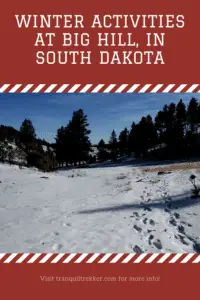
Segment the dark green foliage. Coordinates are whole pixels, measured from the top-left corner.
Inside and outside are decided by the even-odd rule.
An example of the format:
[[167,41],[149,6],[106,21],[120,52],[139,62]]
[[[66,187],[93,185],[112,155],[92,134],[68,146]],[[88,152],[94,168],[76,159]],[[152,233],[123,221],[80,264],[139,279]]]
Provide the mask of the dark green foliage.
[[36,137],[35,128],[34,128],[32,123],[31,120],[25,119],[22,123],[22,124],[20,128],[21,137],[22,141],[26,142],[24,143],[28,142],[33,141],[31,140],[36,139]]
[[97,147],[99,149],[104,149],[105,147],[105,141],[102,139],[101,139],[98,144]]
[[55,158],[49,154],[48,153],[44,153],[37,151],[32,151],[34,152],[29,152],[27,156],[27,165],[29,166],[36,167],[41,170],[45,172],[49,172],[54,170],[57,168],[57,164]]
[[158,140],[157,131],[152,119],[153,118],[149,115],[146,117],[142,117],[139,123],[137,124],[133,123],[131,129],[129,137],[129,148],[130,152],[134,152],[136,157],[137,156],[142,158],[146,158],[148,155],[148,149],[152,147],[157,144]]
[[78,162],[80,166],[81,161],[86,161],[91,160],[90,156],[91,148],[91,144],[89,138],[89,134],[92,132],[88,129],[89,123],[88,125],[87,117],[84,113],[82,109],[73,112],[72,120],[70,121],[66,127],[62,127],[58,130],[56,138],[56,151],[57,159],[60,164],[68,163],[76,165]]
[[129,133],[127,128],[126,128],[120,132],[119,137],[119,150],[121,155],[124,155],[128,153],[128,145],[129,137]]
[[106,145],[104,140],[102,139],[101,139],[98,144],[97,147],[98,151],[97,155],[98,161],[102,162],[107,160],[110,159],[110,154],[107,149],[107,145]]
[[118,154],[118,145],[116,132],[113,130],[110,137],[109,142],[109,147],[111,151],[110,153],[110,157],[114,162],[117,158]]

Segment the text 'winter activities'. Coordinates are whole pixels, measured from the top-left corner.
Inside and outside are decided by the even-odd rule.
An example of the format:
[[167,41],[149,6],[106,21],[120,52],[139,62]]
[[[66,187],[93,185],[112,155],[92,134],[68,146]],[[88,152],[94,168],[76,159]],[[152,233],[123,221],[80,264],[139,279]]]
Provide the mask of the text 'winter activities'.
[[94,15],[89,19],[86,20],[83,15],[15,15],[17,26],[24,31],[26,29],[36,30],[35,40],[33,46],[37,49],[35,58],[37,65],[50,64],[48,65],[58,64],[62,65],[71,64],[92,64],[92,63],[104,65],[111,64],[166,64],[163,49],[167,35],[170,35],[169,29],[178,30],[184,28],[185,24],[185,19],[183,15],[147,15],[133,14],[131,15]]

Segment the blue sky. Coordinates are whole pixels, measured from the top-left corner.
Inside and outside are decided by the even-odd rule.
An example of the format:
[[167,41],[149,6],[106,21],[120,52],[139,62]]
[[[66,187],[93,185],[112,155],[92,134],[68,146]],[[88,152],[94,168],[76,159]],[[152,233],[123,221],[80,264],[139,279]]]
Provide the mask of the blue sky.
[[87,115],[92,132],[90,136],[92,143],[96,143],[102,138],[107,141],[113,128],[118,134],[125,126],[129,129],[133,121],[138,122],[143,115],[151,114],[153,118],[164,105],[172,102],[177,103],[181,98],[186,105],[193,96],[200,101],[200,96],[197,94],[139,94],[135,94],[0,94],[0,124],[12,126],[18,129],[25,118],[31,119],[35,128],[38,137],[43,138],[50,142],[54,142],[54,138],[57,130],[61,125],[65,126],[71,118],[73,111],[82,108]]

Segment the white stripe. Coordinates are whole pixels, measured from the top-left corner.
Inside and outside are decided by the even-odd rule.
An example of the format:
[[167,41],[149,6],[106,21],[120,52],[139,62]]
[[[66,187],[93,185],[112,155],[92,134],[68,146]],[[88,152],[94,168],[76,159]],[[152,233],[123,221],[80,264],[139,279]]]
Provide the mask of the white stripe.
[[88,253],[84,253],[74,262],[77,263],[81,263],[88,255]]
[[104,263],[112,254],[113,253],[108,253],[103,256],[103,258],[97,263]]
[[132,262],[135,263],[139,263],[140,262],[146,257],[147,253],[142,253],[144,254],[140,254],[136,260]]
[[64,263],[68,263],[78,254],[76,253],[72,253],[62,262]]
[[30,263],[34,263],[38,257],[39,258],[41,255],[41,253],[35,253],[32,258],[27,262]]
[[150,93],[154,93],[158,91],[163,85],[164,84],[159,84],[155,86],[150,92]]
[[91,262],[95,261],[95,259],[101,254],[98,253],[96,253],[91,257],[90,258],[87,262],[88,263],[93,263]]
[[191,253],[187,255],[181,262],[182,263],[187,263],[194,255],[194,253]]
[[200,255],[198,255],[198,257],[192,262],[195,263],[199,263],[200,261]]
[[5,263],[9,263],[16,257],[18,253],[13,253],[3,262]]
[[194,84],[185,92],[188,93],[193,92],[195,88],[196,88],[200,85],[198,84]]
[[152,254],[148,260],[147,259],[146,263],[151,263],[154,259],[155,261],[155,259],[159,254],[160,253],[155,253],[153,254]]
[[127,92],[127,93],[131,93],[135,91],[140,85],[141,84],[134,84]]
[[123,263],[127,263],[136,255],[133,253],[129,254],[122,262]]
[[21,93],[25,93],[29,91],[33,85],[34,84],[29,84],[25,86],[23,90],[21,90]]
[[163,91],[163,93],[167,93],[176,85],[174,84],[169,84]]
[[64,253],[61,253],[57,255],[51,262],[52,263],[57,263],[64,255]]
[[114,92],[116,93],[120,93],[129,85],[127,84],[123,84]]
[[5,253],[0,253],[0,260],[7,254]]
[[10,85],[11,84],[4,84],[0,89],[0,93],[4,92]]
[[116,263],[124,254],[125,253],[120,253],[116,255],[110,262],[111,263]]
[[117,85],[115,84],[111,84],[102,92],[104,93],[108,93]]
[[49,93],[58,85],[56,84],[52,84],[43,92],[45,93]]
[[99,84],[90,92],[92,93],[96,93],[106,84]]
[[94,84],[87,84],[84,88],[80,90],[80,93],[84,93],[88,91],[88,89]]
[[55,92],[57,93],[61,93],[70,85],[68,84],[64,84]]
[[33,91],[33,93],[37,93],[41,91],[41,89],[47,84],[39,84]]
[[169,262],[170,263],[175,263],[183,254],[184,253],[179,253],[175,255]]
[[21,84],[17,84],[8,92],[10,93],[14,93],[23,85]]
[[162,263],[172,254],[170,253],[166,253],[159,259],[158,263]]
[[[143,93],[147,91],[147,89],[153,85],[151,84],[147,84],[143,85],[139,84],[133,84],[126,93],[131,93],[135,91],[139,86],[142,86],[138,93]],[[178,93],[182,91],[189,84],[180,84],[174,91],[174,93]],[[193,84],[184,92],[186,93],[190,93],[200,86],[199,84]],[[167,93],[171,91],[173,87],[178,86],[175,84],[170,84],[166,86],[166,88],[161,92],[163,93]],[[23,85],[21,84],[16,84],[9,90],[7,91],[10,93],[14,93]],[[159,92],[160,88],[162,88],[164,84],[158,84],[150,91],[148,92],[153,93]],[[27,84],[21,91],[21,93],[26,93],[35,85],[33,84]],[[120,93],[130,84],[121,84],[114,93]],[[87,84],[81,89],[80,93],[85,93],[94,85],[92,84]],[[90,92],[92,93],[96,93],[106,85],[104,84],[99,84]],[[47,85],[45,84],[40,84],[31,92],[36,93],[40,92],[42,88],[43,88]],[[45,93],[49,93],[59,84],[50,84],[44,92]],[[107,93],[111,92],[116,85],[117,84],[110,84],[103,92],[103,93]],[[80,84],[74,84],[68,92],[69,93],[73,93],[82,85]],[[68,84],[64,84],[56,91],[54,92],[58,93],[61,93],[70,85]],[[2,93],[8,89],[11,84],[3,84],[0,88],[0,93]],[[200,91],[199,89],[198,94]]]
[[47,261],[53,254],[54,253],[49,253],[45,255],[39,262],[39,263],[43,263],[47,262]]
[[174,93],[178,93],[182,91],[187,85],[188,84],[181,84],[174,92]]
[[153,84],[147,84],[145,85],[144,86],[140,91],[139,89],[139,93],[143,93]]
[[76,91],[80,86],[82,84],[76,84],[72,86],[72,87],[68,92],[68,93],[72,93]]
[[17,263],[21,263],[31,254],[29,253],[25,253],[15,262]]

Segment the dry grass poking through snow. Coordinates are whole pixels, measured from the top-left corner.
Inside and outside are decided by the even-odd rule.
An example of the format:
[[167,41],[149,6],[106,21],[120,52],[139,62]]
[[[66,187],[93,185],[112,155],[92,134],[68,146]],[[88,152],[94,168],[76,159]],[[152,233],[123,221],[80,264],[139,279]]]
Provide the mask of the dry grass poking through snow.
[[200,162],[188,162],[184,163],[176,163],[168,165],[161,166],[157,166],[153,167],[154,166],[145,167],[141,167],[141,169],[145,172],[166,172],[182,170],[196,169],[200,169]]

